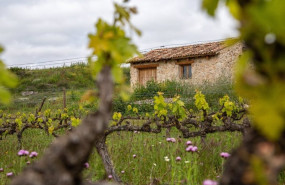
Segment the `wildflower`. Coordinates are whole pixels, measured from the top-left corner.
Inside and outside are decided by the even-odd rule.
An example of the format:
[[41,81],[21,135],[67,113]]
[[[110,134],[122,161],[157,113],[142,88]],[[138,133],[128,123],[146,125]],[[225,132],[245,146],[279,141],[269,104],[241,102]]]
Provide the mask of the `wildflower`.
[[181,157],[179,155],[177,158],[176,156],[176,161],[181,161]]
[[25,156],[29,154],[29,151],[21,149],[22,150],[18,151],[18,156]]
[[198,148],[197,146],[193,146],[191,145],[187,147],[186,150],[187,152],[191,152],[189,151],[194,152],[195,152],[199,149]]
[[111,179],[113,178],[112,175],[108,175],[108,178]]
[[157,166],[156,163],[153,163],[154,166]]
[[188,152],[192,151],[193,145],[192,147],[191,145],[187,147],[186,150]]
[[133,156],[133,158],[136,158],[137,157],[135,153]]
[[186,164],[191,162],[189,161],[185,161]]
[[171,160],[167,157],[169,156],[165,156],[164,158],[166,162],[169,162]]
[[26,164],[29,165],[30,163],[30,161],[27,161]]
[[175,143],[176,141],[176,139],[174,138],[167,138],[166,140],[167,142],[171,142]]
[[9,177],[13,176],[13,172],[10,172],[5,174],[7,175],[5,176]]
[[187,141],[186,144],[187,145],[192,145],[192,142],[191,141]]
[[5,170],[2,168],[0,168],[0,172],[3,172]]
[[88,162],[86,162],[85,164],[84,162],[84,167],[87,168],[91,167],[90,166]]
[[203,185],[217,185],[219,184],[215,181],[209,180],[204,180],[203,183]]
[[32,152],[31,152],[29,156],[30,158],[37,157],[38,153],[34,151]]
[[123,170],[120,172],[123,174],[126,172]]
[[135,134],[139,132],[138,131],[134,131]]
[[198,149],[198,147],[196,146],[194,146],[191,151],[194,152],[196,152]]
[[226,159],[230,157],[230,154],[225,152],[224,152],[220,153],[220,155],[221,157]]

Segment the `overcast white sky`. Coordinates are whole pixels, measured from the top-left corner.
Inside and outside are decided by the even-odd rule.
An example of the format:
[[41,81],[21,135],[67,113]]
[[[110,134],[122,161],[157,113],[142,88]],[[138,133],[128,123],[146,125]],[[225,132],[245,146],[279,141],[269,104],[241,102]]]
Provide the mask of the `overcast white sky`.
[[[6,64],[10,65],[30,63],[35,63],[44,61],[78,57],[84,57],[88,55],[87,44],[87,34],[94,31],[94,24],[99,16],[111,22],[113,14],[113,0],[0,0],[0,44],[4,46],[5,51],[1,58],[3,58]],[[142,37],[133,37],[134,41],[141,50],[160,46],[164,46],[174,44],[188,44],[203,41],[208,41],[237,36],[236,28],[237,24],[231,17],[226,8],[220,6],[216,20],[211,18],[201,11],[201,0],[131,0],[130,3],[138,8],[139,14],[134,16],[132,21],[143,33]]]

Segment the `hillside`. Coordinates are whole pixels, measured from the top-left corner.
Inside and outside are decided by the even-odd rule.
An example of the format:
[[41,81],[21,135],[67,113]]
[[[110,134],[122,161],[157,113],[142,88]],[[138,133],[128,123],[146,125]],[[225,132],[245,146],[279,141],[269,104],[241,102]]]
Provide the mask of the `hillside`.
[[[19,80],[19,85],[15,89],[11,89],[13,100],[9,106],[0,105],[0,109],[7,110],[12,112],[20,110],[23,111],[34,111],[36,107],[38,107],[43,99],[47,97],[47,102],[45,103],[45,107],[51,107],[55,109],[63,107],[63,89],[66,89],[66,98],[68,106],[73,106],[70,104],[77,104],[80,100],[81,96],[85,93],[87,89],[94,89],[95,87],[88,65],[83,63],[79,63],[70,66],[64,67],[60,67],[44,69],[36,69],[14,68],[10,69],[13,73],[17,75]],[[129,68],[123,68],[124,73],[126,77],[126,83],[129,83]]]

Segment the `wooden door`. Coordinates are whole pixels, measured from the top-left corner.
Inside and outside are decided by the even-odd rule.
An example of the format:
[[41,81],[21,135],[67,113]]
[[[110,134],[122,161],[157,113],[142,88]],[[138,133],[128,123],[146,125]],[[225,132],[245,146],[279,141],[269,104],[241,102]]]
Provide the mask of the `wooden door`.
[[139,84],[142,85],[146,85],[147,81],[153,80],[156,81],[157,76],[156,72],[157,74],[157,72],[156,68],[145,68],[143,69],[139,69]]

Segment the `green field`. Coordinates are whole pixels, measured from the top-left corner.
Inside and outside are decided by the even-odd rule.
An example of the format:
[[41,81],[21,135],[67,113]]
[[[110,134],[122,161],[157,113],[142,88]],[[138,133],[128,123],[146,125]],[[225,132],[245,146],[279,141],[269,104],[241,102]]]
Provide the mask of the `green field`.
[[[218,180],[222,173],[225,160],[220,155],[221,152],[231,152],[232,149],[239,145],[242,137],[241,133],[219,133],[207,135],[206,142],[202,144],[199,137],[187,139],[181,138],[181,133],[174,128],[170,132],[171,136],[177,139],[175,143],[170,143],[166,141],[165,133],[155,134],[146,133],[118,132],[108,136],[107,141],[107,145],[117,173],[122,178],[123,182],[130,184],[188,184],[199,185],[206,179]],[[49,109],[55,110],[63,108],[63,88],[66,88],[66,100],[68,108],[76,108],[81,102],[82,95],[89,89],[95,89],[94,84],[86,65],[79,64],[64,68],[44,69],[42,70],[12,69],[19,76],[20,85],[12,91],[14,99],[10,105],[0,107],[4,112],[13,114],[17,112],[34,113],[39,106],[43,98],[47,98],[42,111]],[[145,87],[140,87],[134,90],[129,102],[123,102],[119,97],[115,97],[113,107],[115,111],[125,113],[126,106],[129,104],[135,105],[138,109],[140,114],[144,114],[153,111],[153,105],[149,104],[134,104],[135,101],[146,100],[151,99],[157,91],[165,92],[165,97],[170,98],[178,94],[181,95],[182,99],[189,100],[185,105],[187,109],[194,108],[193,97],[196,88],[202,90],[211,108],[210,112],[219,109],[219,98],[227,94],[233,99],[237,98],[232,87],[232,84],[222,83],[211,85],[208,84],[198,87],[189,86],[170,81],[163,84],[150,83]],[[48,136],[41,130],[25,130],[23,137],[23,149],[31,151],[37,151],[40,155],[35,159],[17,156],[18,149],[17,148],[18,143],[16,135],[9,135],[0,139],[0,168],[4,168],[4,172],[0,172],[0,185],[9,184],[11,178],[6,177],[6,173],[12,172],[17,176],[26,165],[26,162],[35,160],[41,157],[45,150],[55,138]],[[83,178],[93,181],[101,180],[107,178],[99,155],[94,151],[89,161],[90,167],[84,171]],[[199,148],[197,153],[185,152],[186,146],[185,144],[189,139]],[[96,111],[96,102],[82,104],[86,110]],[[33,91],[38,93],[28,96],[23,96],[21,93],[25,91]],[[280,175],[280,184],[285,183],[285,176],[284,173]],[[129,73],[127,67],[124,71],[129,80]],[[176,157],[181,157],[181,161],[175,161]],[[139,122],[133,121],[133,124],[139,124]],[[65,134],[63,130],[58,134]],[[169,161],[165,160],[166,155]],[[138,156],[133,159],[133,155]]]
[[[125,132],[111,134],[107,139],[108,148],[117,172],[124,182],[131,184],[149,184],[157,180],[161,184],[201,184],[204,179],[218,179],[222,172],[222,165],[224,161],[219,155],[222,152],[228,152],[239,143],[241,137],[241,133],[233,133],[213,134],[208,136],[205,144],[202,145],[199,138],[189,138],[199,148],[197,153],[185,152],[185,143],[189,139],[179,138],[179,134],[174,128],[171,132],[171,136],[176,138],[177,143],[170,143],[166,141],[165,133],[157,134]],[[17,156],[17,137],[14,135],[3,139],[0,143],[0,168],[4,168],[4,172],[0,172],[0,184],[7,184],[11,179],[6,177],[6,173],[11,172],[18,174],[26,165],[27,160],[32,161],[28,158]],[[37,151],[40,158],[46,147],[55,139],[51,136],[47,136],[43,131],[37,130],[27,130],[23,137],[23,149],[31,151]],[[90,167],[84,171],[84,177],[93,181],[99,180],[105,178],[104,167],[98,155],[95,150],[89,161]],[[165,155],[171,160],[165,162]],[[178,161],[175,160],[179,155],[182,160]],[[120,171],[125,171],[124,175]],[[133,158],[134,153],[137,157]]]

